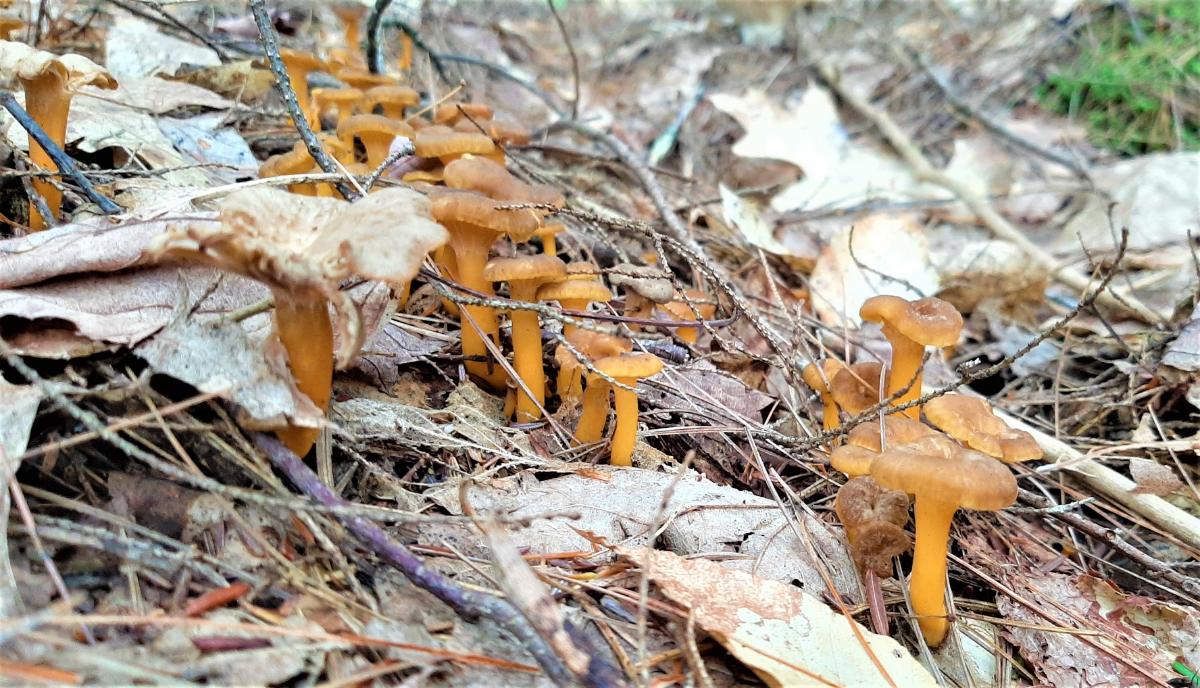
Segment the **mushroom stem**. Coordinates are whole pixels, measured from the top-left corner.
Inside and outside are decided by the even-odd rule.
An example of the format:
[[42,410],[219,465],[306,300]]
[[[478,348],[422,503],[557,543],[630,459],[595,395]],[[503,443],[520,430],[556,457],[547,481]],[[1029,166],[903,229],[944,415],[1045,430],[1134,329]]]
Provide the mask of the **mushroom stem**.
[[563,399],[570,397],[579,397],[582,393],[582,376],[583,366],[576,362],[575,364],[565,363],[560,366],[556,381],[556,390],[559,397]]
[[827,432],[838,427],[840,423],[839,409],[831,394],[827,392],[821,392],[820,394],[823,404],[823,429]]
[[[66,89],[65,79],[58,72],[51,70],[36,78],[25,83],[26,109],[32,118],[39,123],[53,142],[61,148],[64,142],[71,95]],[[43,197],[50,212],[56,216],[61,207],[62,191],[48,180],[35,180],[31,181],[35,190]],[[31,136],[29,142],[29,158],[39,169],[53,171],[58,169],[48,154]],[[45,229],[55,218],[43,218],[31,201],[29,215],[31,230],[38,231]]]
[[955,503],[939,501],[935,498],[917,496],[915,504],[915,543],[913,567],[910,579],[910,593],[912,608],[927,643],[931,647],[936,647],[943,642],[949,627],[945,602],[945,590],[947,570],[947,550],[950,528],[956,508]]
[[[613,393],[616,416],[611,448],[610,463],[615,466],[632,466],[631,458],[636,440],[638,425],[638,397],[637,392],[613,386]],[[636,384],[638,378],[614,378],[620,383],[632,387]]]
[[[886,396],[890,397],[912,381],[912,384],[904,394],[891,403],[894,407],[921,397],[923,371],[921,369],[925,347],[888,325],[884,325],[882,332],[892,346],[892,357],[888,372]],[[914,420],[920,420],[920,406],[914,406],[903,411],[905,415]]]
[[[323,411],[327,410],[330,398],[333,369],[333,338],[327,303],[324,299],[312,294],[296,294],[275,290],[275,324],[278,335],[288,355],[289,365],[298,389],[311,399],[314,404]],[[276,432],[280,440],[299,457],[305,456],[319,435],[319,428],[289,426]]]
[[[497,391],[504,389],[507,377],[502,369],[489,359],[489,352],[480,333],[495,340],[498,333],[498,321],[494,310],[490,307],[459,304],[463,355],[468,358],[481,357],[486,360],[466,360],[465,367],[469,373]],[[489,296],[494,295],[492,283],[483,277],[483,271],[488,259],[492,236],[482,240],[469,240],[469,232],[463,232],[463,240],[454,245],[455,266],[457,278],[463,286]],[[455,230],[451,225],[450,229],[453,237]],[[472,319],[479,331],[470,323]]]
[[583,405],[581,415],[577,426],[575,435],[576,441],[582,444],[597,442],[601,438],[609,409],[609,384],[601,377],[594,375],[589,375],[583,395]]
[[[545,379],[539,318],[537,312],[532,310],[518,309],[510,312],[512,332],[513,360],[514,370],[532,394],[532,398],[522,389],[517,389],[516,418],[518,422],[529,422],[540,418],[545,402]],[[535,302],[538,282],[534,280],[513,280],[510,284],[512,300],[524,302]]]

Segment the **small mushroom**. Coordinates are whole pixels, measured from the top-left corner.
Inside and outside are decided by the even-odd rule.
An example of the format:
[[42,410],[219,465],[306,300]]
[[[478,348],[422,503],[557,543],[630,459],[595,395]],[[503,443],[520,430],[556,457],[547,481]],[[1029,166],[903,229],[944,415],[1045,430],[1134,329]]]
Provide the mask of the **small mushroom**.
[[[537,312],[531,310],[515,309],[510,312],[513,350],[513,368],[533,397],[519,389],[516,401],[516,418],[518,422],[529,422],[540,418],[545,402],[545,386],[540,325]],[[505,258],[494,258],[488,262],[483,271],[484,278],[492,282],[509,282],[511,300],[529,303],[535,302],[537,289],[544,282],[562,279],[565,275],[565,264],[555,256],[536,255]]]
[[[608,357],[631,351],[633,346],[630,340],[614,335],[583,329],[576,329],[564,335],[568,343],[590,360]],[[560,344],[555,353],[555,361],[560,366],[556,382],[556,392],[561,399],[580,398],[583,391],[582,382],[583,364],[569,348]],[[605,419],[602,415],[599,419],[599,426],[591,434],[598,440]]]
[[[922,396],[922,361],[925,346],[946,347],[956,344],[963,327],[962,316],[949,302],[933,297],[910,301],[895,296],[881,295],[868,299],[860,309],[860,316],[863,320],[882,324],[882,332],[892,346],[892,358],[888,373],[886,395],[890,397],[912,383],[905,393],[893,401],[893,405],[901,405]],[[904,411],[911,419],[919,420],[920,408],[915,406]]]
[[927,426],[898,412],[882,416],[884,428],[884,436],[881,441],[880,425],[876,419],[854,427],[847,435],[847,443],[877,453],[888,447],[901,444],[906,444],[937,433]]
[[908,522],[909,500],[906,494],[897,490],[889,490],[882,487],[869,476],[852,478],[839,489],[835,498],[834,509],[845,529],[853,559],[861,575],[870,571],[880,578],[890,578],[894,572],[892,558],[911,549],[912,543],[904,529]]
[[377,105],[381,108],[383,115],[391,119],[398,120],[404,119],[406,108],[418,105],[421,101],[418,92],[410,87],[392,84],[387,84],[369,88],[364,93],[362,108],[364,112],[371,113]]
[[325,68],[325,63],[317,57],[311,53],[283,47],[280,51],[280,56],[285,68],[301,109],[305,114],[310,127],[319,127],[319,113],[314,105],[308,84],[308,75],[314,71],[319,71]]
[[[693,322],[699,319],[707,320],[712,318],[716,311],[716,305],[712,303],[704,303],[708,296],[699,290],[687,289],[682,292],[676,292],[675,299],[658,307],[676,321],[689,321]],[[681,340],[693,346],[699,338],[700,327],[674,328],[674,334]]]
[[[25,109],[58,147],[63,147],[71,100],[75,91],[88,84],[103,89],[116,89],[117,83],[107,71],[87,58],[76,54],[58,55],[37,49],[23,43],[0,40],[0,79],[21,81],[25,94]],[[62,194],[58,187],[49,182],[34,179],[31,184],[42,197],[51,213],[56,216],[61,207]],[[30,136],[29,143],[30,161],[39,168],[52,171],[58,168],[42,147]],[[53,218],[42,218],[31,200],[30,207],[30,228],[35,231],[43,230]]]
[[372,73],[366,70],[351,67],[339,70],[335,75],[338,80],[351,87],[364,91],[377,87],[396,85],[394,79],[388,75]]
[[916,529],[916,541],[910,585],[912,607],[927,643],[932,647],[940,645],[950,627],[944,600],[947,568],[947,551],[950,529],[954,514],[960,508],[982,511],[1000,510],[1014,503],[1017,493],[1016,479],[1006,465],[981,453],[963,447],[944,435],[936,434],[911,443],[889,448],[871,463],[870,474],[881,486],[914,495]]
[[[584,404],[576,439],[582,443],[596,441],[600,438],[590,436],[595,417],[599,417],[601,428],[608,412],[608,388],[612,389],[616,418],[611,446],[610,463],[617,466],[631,466],[638,425],[638,400],[636,389],[626,389],[609,385],[603,377],[594,373],[589,376],[584,396]],[[630,388],[636,388],[637,380],[655,375],[662,370],[663,364],[659,358],[649,353],[638,352],[617,355],[596,360],[593,366],[597,371]]]
[[[288,152],[269,157],[259,166],[259,178],[266,178],[306,173],[312,169],[314,161],[302,143]],[[318,194],[312,184],[302,183],[288,184],[288,189],[294,193],[311,196]]]
[[534,238],[538,239],[542,245],[542,253],[546,255],[558,255],[556,240],[557,235],[566,230],[565,224],[558,222],[547,222],[534,233]]
[[336,125],[340,125],[343,121],[352,115],[356,107],[362,100],[364,94],[361,90],[353,88],[319,88],[312,91],[313,102],[319,119],[330,106],[337,108]]
[[[502,203],[472,192],[448,191],[433,197],[432,216],[449,230],[454,259],[453,277],[464,286],[488,296],[494,295],[492,284],[483,274],[492,244],[500,237],[506,234],[518,241],[526,240],[539,225],[538,217],[529,211],[506,211],[497,209]],[[506,377],[501,369],[490,364],[485,343],[470,321],[475,323],[483,335],[495,339],[498,333],[498,324],[494,310],[486,306],[469,305],[459,307],[463,353],[467,357],[466,368],[475,377],[497,391],[504,390]],[[471,360],[481,357],[485,360]]]
[[459,132],[445,126],[435,125],[418,129],[414,141],[414,150],[416,155],[425,158],[437,158],[446,163],[467,155],[476,155],[490,157],[494,160],[498,153],[502,163],[503,153],[497,150],[491,139],[484,135],[477,133]]
[[[430,201],[414,191],[398,188],[385,189],[353,204],[336,199],[298,196],[275,188],[257,187],[233,192],[222,203],[218,222],[174,226],[152,241],[147,253],[154,258],[170,258],[207,264],[255,279],[271,289],[275,300],[275,325],[298,389],[324,411],[329,403],[333,367],[346,368],[358,353],[364,339],[357,307],[340,287],[341,281],[354,276],[386,282],[398,290],[416,274],[426,253],[447,241],[447,231],[430,218]],[[277,431],[282,441],[299,456],[306,454],[317,437],[318,429],[292,426]],[[334,350],[334,325],[338,335],[338,348]],[[330,304],[336,317],[330,321]]]
[[368,11],[367,6],[357,3],[335,5],[331,8],[333,12],[343,24],[345,46],[352,52],[358,52],[360,48],[361,24]]
[[823,406],[823,430],[828,431],[840,426],[839,408],[831,393],[830,388],[834,376],[845,367],[843,363],[837,359],[827,358],[820,362],[809,363],[802,371],[802,381],[820,395]]
[[880,402],[878,383],[883,370],[882,364],[875,362],[864,362],[854,364],[837,372],[830,381],[830,393],[837,405],[851,416],[855,416]]
[[[642,319],[649,318],[656,304],[665,304],[673,298],[675,290],[668,274],[656,267],[624,263],[615,265],[609,281],[615,286],[620,286],[624,288],[625,303],[624,316]],[[633,323],[626,323],[631,330],[637,330],[641,327]]]
[[368,167],[374,169],[380,166],[388,156],[391,143],[398,136],[412,138],[415,134],[411,127],[402,121],[391,119],[382,115],[366,114],[351,115],[340,122],[337,128],[338,139],[351,146],[355,137],[362,142],[366,155],[366,163]]
[[[589,305],[594,302],[605,303],[611,300],[612,295],[608,288],[600,280],[590,279],[573,279],[569,278],[563,281],[545,284],[538,290],[537,297],[538,301],[557,301],[564,310],[577,311],[586,311]],[[566,323],[563,328],[564,335],[568,335],[577,329],[575,325]]]
[[986,400],[961,394],[947,394],[929,401],[923,408],[929,422],[970,448],[1001,460],[1006,463],[1016,463],[1042,458],[1043,452],[1030,433],[1011,427],[994,414],[991,406]]
[[434,111],[433,120],[435,124],[451,126],[466,118],[463,113],[475,120],[490,120],[493,116],[493,111],[491,107],[482,103],[459,103],[450,102],[439,105]]

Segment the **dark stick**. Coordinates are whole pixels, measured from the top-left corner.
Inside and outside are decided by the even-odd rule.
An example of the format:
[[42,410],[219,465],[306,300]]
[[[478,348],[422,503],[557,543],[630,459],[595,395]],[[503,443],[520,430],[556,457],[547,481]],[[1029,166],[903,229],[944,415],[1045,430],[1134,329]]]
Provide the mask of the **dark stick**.
[[53,142],[45,131],[25,110],[16,100],[11,92],[3,91],[0,95],[0,101],[10,114],[47,153],[55,163],[60,173],[71,178],[98,207],[105,214],[113,214],[122,212],[121,208],[110,199],[100,194],[78,170],[73,161],[60,147]]
[[[415,585],[429,592],[446,604],[465,620],[473,623],[482,618],[490,619],[508,631],[538,662],[551,680],[560,686],[574,685],[574,677],[547,643],[518,611],[503,599],[460,587],[440,572],[431,567],[405,546],[389,537],[377,524],[357,516],[339,517],[342,524],[366,546],[401,572]],[[254,443],[269,459],[303,494],[326,506],[341,506],[347,503],[329,488],[304,462],[272,435],[252,433]]]
[[[50,210],[45,200],[32,183],[32,177],[25,176],[21,178],[21,183],[30,201],[39,214],[44,218],[48,226],[52,226],[58,223],[58,219]],[[28,168],[22,159],[18,158],[16,161],[17,169],[23,171]]]
[[382,24],[382,19],[393,0],[376,0],[374,5],[367,19],[366,29],[365,57],[370,73],[379,74],[383,72],[383,65],[380,50],[380,36]]
[[427,54],[439,78],[445,83],[452,86],[457,86],[457,81],[451,79],[447,73],[441,55],[435,51],[425,42],[417,31],[406,21],[399,19],[390,19],[383,24],[397,28],[405,33],[411,40],[415,48],[419,49]]
[[[250,0],[250,6],[259,32],[260,44],[266,55],[286,108],[293,120],[294,124],[310,155],[323,171],[330,174],[341,174],[340,170],[334,161],[325,151],[309,125],[305,115],[299,105],[293,86],[280,56],[277,36],[264,4],[264,0]],[[351,201],[357,200],[360,195],[349,185],[344,182],[335,182],[335,187],[344,198]]]

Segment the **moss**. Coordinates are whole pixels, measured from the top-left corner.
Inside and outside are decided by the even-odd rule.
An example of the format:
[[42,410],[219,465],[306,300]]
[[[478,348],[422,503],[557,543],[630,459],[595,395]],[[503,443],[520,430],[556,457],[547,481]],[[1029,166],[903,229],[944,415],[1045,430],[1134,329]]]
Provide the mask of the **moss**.
[[1048,78],[1038,91],[1044,106],[1085,122],[1094,143],[1129,156],[1163,150],[1200,150],[1200,3],[1196,0],[1161,0],[1134,4],[1136,20],[1120,8],[1100,10],[1077,35],[1078,53],[1073,62]]

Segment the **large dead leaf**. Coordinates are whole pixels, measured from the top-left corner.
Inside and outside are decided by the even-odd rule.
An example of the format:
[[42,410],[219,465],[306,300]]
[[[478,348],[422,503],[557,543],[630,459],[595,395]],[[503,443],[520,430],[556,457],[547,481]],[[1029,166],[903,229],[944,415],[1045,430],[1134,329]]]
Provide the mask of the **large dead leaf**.
[[649,578],[666,597],[690,610],[697,626],[711,635],[770,686],[851,686],[892,685],[908,687],[937,685],[932,676],[893,639],[872,633],[856,622],[826,607],[818,598],[787,585],[726,568],[704,559],[687,559],[668,552],[620,546],[619,554],[643,568]]
[[761,411],[775,402],[775,398],[749,388],[740,380],[727,373],[720,371],[709,361],[702,359],[688,365],[670,368],[663,373],[662,384],[647,384],[641,394],[642,398],[670,408],[691,410],[696,409],[732,413],[738,418],[757,422],[761,420]]
[[[538,520],[512,535],[516,542],[538,553],[589,550],[597,539],[613,544],[641,545],[650,542],[650,525],[661,515],[660,545],[682,555],[722,555],[721,567],[755,573],[761,577],[792,583],[818,595],[827,588],[806,546],[788,526],[774,501],[729,487],[718,485],[689,470],[679,477],[642,469],[598,467],[587,472],[540,480],[532,472],[475,484],[470,491],[470,500],[477,510],[516,516],[558,511],[580,511],[580,520]],[[800,536],[806,538],[825,564],[839,592],[852,599],[861,599],[857,575],[841,540],[822,522],[808,514],[797,514]],[[451,512],[461,513],[456,486],[436,491],[432,497]],[[669,492],[669,500],[660,514],[661,503]]]
[[876,294],[890,294],[912,299],[935,294],[939,289],[939,278],[930,261],[928,244],[923,230],[911,216],[903,215],[876,214],[857,220],[853,226],[837,234],[818,259],[810,279],[813,307],[824,322],[840,327],[844,317],[851,326],[861,323],[858,313],[863,302]]
[[107,34],[105,67],[120,81],[127,78],[149,76],[162,73],[173,75],[182,64],[189,64],[211,66],[220,64],[221,60],[215,51],[204,46],[160,32],[155,24],[125,15],[117,18]]
[[864,141],[851,141],[842,125],[832,98],[828,91],[818,86],[809,86],[798,101],[781,105],[761,90],[750,90],[740,95],[716,94],[709,97],[714,106],[733,117],[745,130],[745,136],[733,146],[734,154],[742,157],[784,160],[803,168],[805,175],[801,181],[781,191],[772,201],[772,207],[779,211],[852,206],[870,198],[906,198],[916,189],[917,184],[908,170],[899,160]]

